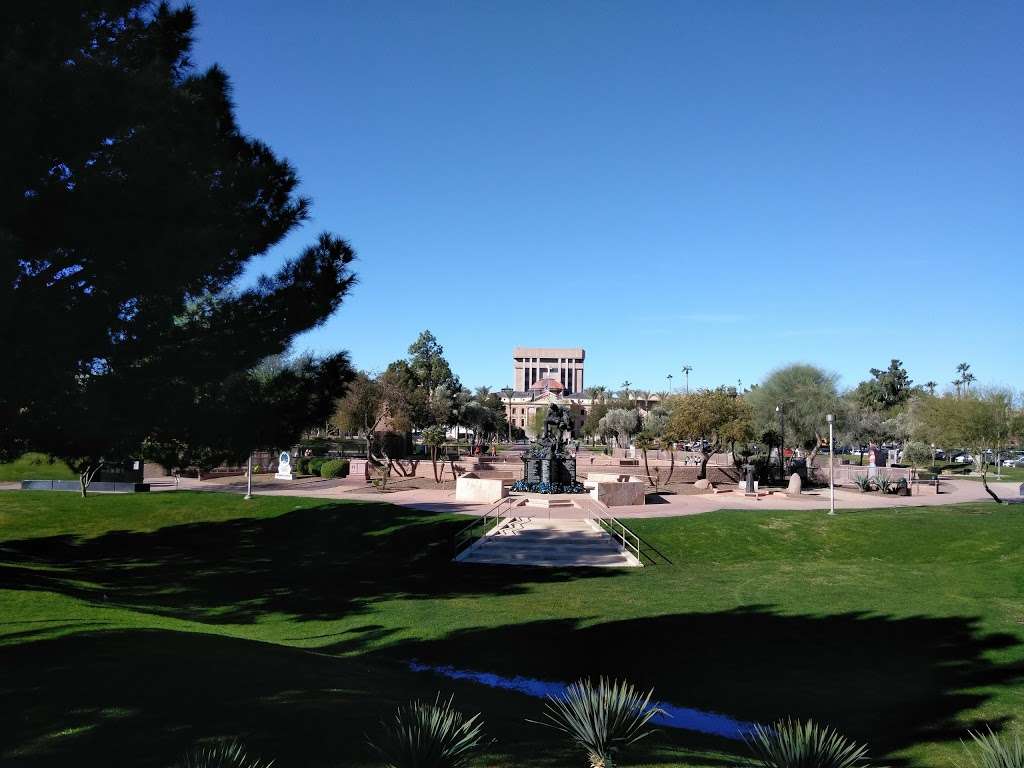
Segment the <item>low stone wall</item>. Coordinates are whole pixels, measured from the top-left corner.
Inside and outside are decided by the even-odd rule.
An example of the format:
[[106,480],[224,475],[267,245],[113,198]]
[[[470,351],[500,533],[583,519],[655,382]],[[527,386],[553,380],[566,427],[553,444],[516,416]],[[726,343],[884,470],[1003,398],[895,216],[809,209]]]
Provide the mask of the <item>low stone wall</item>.
[[491,503],[507,496],[508,492],[506,483],[500,479],[481,478],[460,476],[456,482],[456,501],[475,503]]
[[[855,486],[854,477],[859,476],[871,476],[870,467],[855,465],[838,465],[834,466],[834,480],[836,485]],[[901,479],[906,479],[909,484],[913,472],[910,468],[894,467],[877,467],[874,471],[874,475],[887,475],[895,484]],[[823,465],[814,465],[808,471],[810,477],[813,482],[823,485],[829,484],[829,468],[827,463]]]
[[641,505],[645,504],[645,494],[646,484],[635,479],[623,482],[613,481],[598,481],[592,482],[588,480],[586,486],[590,488],[590,496],[608,507]]

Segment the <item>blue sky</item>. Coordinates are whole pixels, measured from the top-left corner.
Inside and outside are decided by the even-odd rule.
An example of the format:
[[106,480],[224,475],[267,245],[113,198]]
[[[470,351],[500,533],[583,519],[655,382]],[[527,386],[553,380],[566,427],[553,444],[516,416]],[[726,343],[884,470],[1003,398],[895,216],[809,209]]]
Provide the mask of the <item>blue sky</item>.
[[270,271],[325,229],[340,234],[357,248],[360,283],[331,321],[297,340],[303,350],[349,349],[358,367],[377,371],[404,352],[422,328],[433,330],[465,384],[500,387],[511,382],[511,349],[517,345],[586,347],[587,382],[660,388],[687,362],[692,386],[755,382],[783,362],[809,361],[838,372],[847,386],[899,356],[917,381],[951,382],[957,362],[968,361],[981,382],[1024,386],[1024,5],[1018,2],[775,2],[295,2],[198,0],[197,65],[221,64],[232,78],[240,125],[294,163],[314,204],[311,221],[252,268]]

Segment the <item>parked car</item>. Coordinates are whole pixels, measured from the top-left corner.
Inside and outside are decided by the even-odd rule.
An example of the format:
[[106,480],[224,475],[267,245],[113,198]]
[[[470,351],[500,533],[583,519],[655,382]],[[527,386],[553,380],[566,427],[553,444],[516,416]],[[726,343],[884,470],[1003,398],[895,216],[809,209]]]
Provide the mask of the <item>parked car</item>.
[[1015,468],[1024,466],[1024,457],[1016,457],[1010,458],[1002,460],[1002,467],[1011,467]]
[[954,462],[962,464],[973,464],[973,459],[970,455],[965,453],[961,453],[954,457]]

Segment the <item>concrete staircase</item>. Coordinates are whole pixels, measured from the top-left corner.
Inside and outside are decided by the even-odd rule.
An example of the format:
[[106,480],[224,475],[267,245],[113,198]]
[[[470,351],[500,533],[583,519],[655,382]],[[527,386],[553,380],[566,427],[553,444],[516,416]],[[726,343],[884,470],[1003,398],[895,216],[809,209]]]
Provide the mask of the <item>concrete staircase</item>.
[[[455,560],[470,563],[559,567],[640,567],[641,563],[630,552],[622,552],[617,542],[595,523],[587,519],[574,519],[538,517],[526,517],[532,505],[528,504],[517,508],[517,513],[525,516],[510,517],[459,554]],[[561,506],[560,500],[553,507]]]

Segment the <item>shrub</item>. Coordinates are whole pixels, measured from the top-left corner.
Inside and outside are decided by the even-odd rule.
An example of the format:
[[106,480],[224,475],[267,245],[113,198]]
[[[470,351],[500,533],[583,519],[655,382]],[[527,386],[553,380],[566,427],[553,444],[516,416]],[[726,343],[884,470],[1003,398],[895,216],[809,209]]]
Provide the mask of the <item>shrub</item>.
[[320,476],[324,478],[343,478],[348,476],[349,472],[349,461],[346,459],[337,459],[324,462],[320,468]]
[[1024,768],[1024,744],[1019,733],[1015,734],[1012,738],[1008,735],[1000,736],[994,733],[991,728],[987,728],[987,733],[968,731],[973,743],[973,747],[965,744],[964,748],[971,768]]
[[894,484],[890,475],[886,473],[879,473],[875,479],[876,486],[880,492],[885,493],[895,492]]
[[309,474],[309,459],[303,457],[299,457],[294,460],[293,464],[295,473],[297,474],[304,475]]
[[569,686],[560,697],[548,697],[542,721],[530,721],[562,732],[585,751],[592,768],[612,768],[615,758],[622,749],[651,734],[653,730],[645,727],[650,719],[664,711],[649,703],[653,690],[644,695],[627,682],[601,678],[596,686],[589,680],[581,680]]
[[378,753],[389,768],[459,768],[475,756],[484,746],[482,729],[483,725],[479,714],[467,717],[453,707],[453,696],[443,702],[438,694],[433,704],[416,700],[398,707],[391,722],[382,722],[383,734],[376,740],[368,739],[370,747]]
[[321,468],[324,463],[326,463],[326,459],[321,457],[314,458],[311,458],[308,463],[308,470],[310,474],[320,476],[321,472]]
[[864,475],[856,475],[853,479],[858,488],[863,492],[869,492],[875,489],[874,479]]
[[803,723],[788,718],[778,721],[770,726],[756,725],[751,733],[744,738],[753,755],[746,764],[758,768],[867,768],[870,764],[867,755],[867,747],[856,743],[841,735],[833,729],[819,725],[810,720]]
[[242,744],[236,741],[222,741],[211,745],[201,746],[192,749],[176,764],[174,768],[269,768],[273,765],[273,761],[264,761],[247,755]]
[[258,463],[254,463],[252,467],[252,474],[258,474],[263,473],[262,466]]

